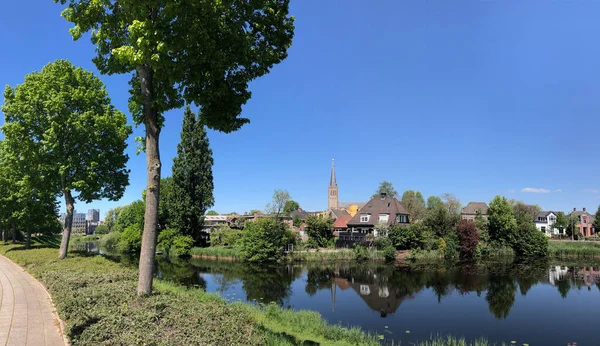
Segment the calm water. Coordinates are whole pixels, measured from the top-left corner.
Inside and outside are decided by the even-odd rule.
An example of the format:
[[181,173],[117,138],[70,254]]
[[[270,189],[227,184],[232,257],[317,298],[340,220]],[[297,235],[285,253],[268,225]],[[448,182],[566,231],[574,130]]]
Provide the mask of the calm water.
[[230,301],[273,302],[285,307],[317,311],[328,321],[345,325],[357,325],[364,329],[384,335],[386,340],[400,341],[405,345],[437,333],[461,336],[471,340],[483,336],[492,341],[516,341],[516,345],[564,345],[575,342],[579,345],[600,345],[600,333],[597,329],[600,315],[600,269],[592,266],[566,266],[544,263],[526,265],[506,264],[489,264],[485,266],[466,266],[420,270],[383,265],[342,263],[342,264],[259,266],[236,262],[220,262],[194,259],[187,261],[160,258],[157,263],[157,277],[218,293]]

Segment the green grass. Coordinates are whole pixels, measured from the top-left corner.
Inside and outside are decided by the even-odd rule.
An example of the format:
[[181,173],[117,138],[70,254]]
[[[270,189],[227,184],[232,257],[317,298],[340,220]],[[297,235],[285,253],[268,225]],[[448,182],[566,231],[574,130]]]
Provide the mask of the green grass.
[[239,253],[236,249],[221,247],[207,247],[203,248],[199,247],[195,247],[191,249],[190,254],[195,257],[201,257],[221,258],[238,259],[241,257]]
[[580,241],[572,242],[574,241],[549,241],[549,256],[554,258],[563,259],[589,259],[600,258],[600,243],[596,242]]
[[[331,250],[327,249],[326,251],[295,251],[288,253],[286,260],[290,262],[313,262],[354,260],[356,257],[354,250],[350,249],[343,249]],[[383,260],[384,256],[382,251],[374,250],[368,252],[369,260]]]
[[77,252],[71,252],[66,260],[58,260],[55,245],[47,240],[34,244],[34,249],[24,250],[23,244],[9,245],[0,245],[0,252],[25,268],[46,286],[52,296],[60,317],[65,321],[67,334],[73,345],[109,344],[114,345],[222,345],[294,345],[305,341],[327,345],[379,345],[377,337],[367,334],[356,328],[349,329],[326,323],[318,313],[303,311],[298,312],[280,308],[274,305],[264,306],[241,303],[228,304],[218,295],[158,280],[154,282],[154,295],[141,299],[136,296],[137,271],[100,256]]

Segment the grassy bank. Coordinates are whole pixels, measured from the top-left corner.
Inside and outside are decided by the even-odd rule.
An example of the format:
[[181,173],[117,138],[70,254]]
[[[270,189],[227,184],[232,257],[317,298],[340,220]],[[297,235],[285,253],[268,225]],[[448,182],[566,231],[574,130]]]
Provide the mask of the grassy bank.
[[[289,262],[309,262],[316,261],[320,262],[327,261],[332,261],[353,260],[357,259],[354,250],[350,249],[324,249],[317,251],[312,251],[308,250],[300,251],[294,251],[289,253],[284,257],[284,261]],[[231,260],[232,259],[240,259],[241,256],[238,250],[232,248],[218,247],[208,247],[204,248],[196,247],[191,249],[191,255],[198,258],[217,259]],[[367,260],[383,260],[384,256],[382,251],[372,250],[374,251],[368,251]]]
[[198,345],[223,344],[246,345],[275,345],[296,344],[306,341],[324,344],[349,345],[379,345],[378,339],[357,329],[348,329],[325,323],[317,313],[305,311],[294,312],[274,306],[263,307],[239,303],[227,304],[218,295],[155,280],[155,293],[150,297],[141,300],[136,296],[137,272],[100,256],[91,256],[81,253],[70,253],[67,260],[58,261],[56,249],[42,247],[25,251],[23,245],[0,245],[0,252],[25,268],[45,285],[52,296],[60,316],[65,321],[67,334],[73,345],[108,344],[137,345],[143,344],[162,345]]
[[562,259],[600,259],[600,243],[596,242],[582,241],[559,241],[551,240],[549,243],[549,256],[553,258]]

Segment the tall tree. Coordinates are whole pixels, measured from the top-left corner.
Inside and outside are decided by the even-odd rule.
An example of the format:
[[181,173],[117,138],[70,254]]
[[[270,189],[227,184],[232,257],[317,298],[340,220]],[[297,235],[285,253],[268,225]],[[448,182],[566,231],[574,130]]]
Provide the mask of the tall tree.
[[556,216],[556,221],[553,223],[552,228],[554,229],[558,229],[560,234],[564,234],[564,232],[567,228],[569,225],[569,218],[563,213],[565,212],[558,212]]
[[298,210],[300,208],[299,203],[293,200],[290,200],[286,202],[284,206],[283,212],[287,215],[294,211]]
[[505,197],[497,196],[490,202],[488,210],[488,224],[490,240],[495,241],[503,245],[512,246],[516,240],[516,222],[513,209],[511,205]]
[[214,205],[212,167],[214,163],[205,126],[201,122],[191,110],[189,106],[185,107],[184,116],[180,142],[177,147],[178,155],[174,158],[172,170],[173,186],[173,192],[172,196],[175,200],[170,203],[170,213],[173,221],[173,225],[181,234],[191,236],[197,245],[201,240],[201,228],[206,210]]
[[268,73],[273,66],[285,59],[293,36],[294,18],[289,16],[289,0],[213,1],[166,0],[162,1],[116,1],[54,0],[69,7],[63,11],[63,16],[75,25],[71,30],[74,39],[79,39],[84,32],[92,31],[91,39],[96,46],[97,55],[93,60],[102,73],[132,73],[130,107],[136,123],[145,125],[146,133],[144,145],[147,159],[147,198],[143,239],[139,265],[138,296],[151,294],[155,252],[156,247],[161,165],[159,150],[159,136],[163,121],[163,112],[180,107],[186,102],[201,106],[203,120],[208,127],[225,132],[235,131],[250,120],[239,117],[243,106],[251,97],[248,87],[249,82]]
[[593,227],[596,233],[600,232],[600,206],[599,206],[595,214],[593,225]]
[[283,212],[286,205],[291,199],[288,190],[282,190],[276,189],[273,194],[272,200],[266,207],[266,213],[273,215],[278,219]]
[[379,186],[378,188],[372,197],[376,197],[384,193],[388,196],[395,197],[395,199],[398,195],[398,193],[394,188],[391,182],[387,181],[382,181]]
[[518,224],[525,223],[533,223],[537,214],[541,211],[541,207],[538,205],[529,205],[524,203],[520,201],[515,201],[517,202],[512,203],[515,216]]
[[403,193],[401,201],[402,205],[410,214],[411,222],[424,219],[426,215],[426,207],[425,202],[421,193],[417,191],[416,193],[412,190],[408,190]]
[[427,200],[427,208],[428,212],[434,210],[439,207],[443,207],[445,205],[444,204],[441,198],[437,196],[430,196]]
[[[20,159],[38,165],[39,176],[44,177],[49,189],[53,189],[64,196],[67,213],[59,255],[62,260],[67,256],[68,245],[71,231],[75,199],[88,203],[97,199],[104,198],[115,200],[121,198],[128,183],[128,171],[125,167],[128,157],[124,152],[127,146],[126,139],[131,133],[131,129],[124,114],[114,108],[102,82],[90,72],[75,67],[67,60],[59,60],[45,66],[41,71],[27,75],[24,83],[14,88],[7,86],[4,93],[5,103],[1,108],[6,117],[6,122],[2,129],[5,135],[8,150],[14,149],[11,154]],[[77,192],[78,196],[73,196],[73,192]]]
[[456,221],[454,222],[458,222],[460,219],[461,214],[462,206],[458,198],[456,198],[453,194],[449,193],[444,193],[441,197],[447,209],[449,217],[450,217]]
[[207,211],[205,215],[210,216],[215,216],[220,214],[216,211],[214,210],[210,210],[208,211]]

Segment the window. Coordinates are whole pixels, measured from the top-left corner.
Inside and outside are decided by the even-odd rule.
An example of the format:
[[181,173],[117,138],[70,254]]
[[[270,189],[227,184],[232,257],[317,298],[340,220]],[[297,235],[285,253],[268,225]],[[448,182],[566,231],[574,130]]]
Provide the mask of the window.
[[541,227],[541,232],[545,232],[544,233],[546,232],[546,227],[544,226]]
[[397,222],[400,223],[408,223],[408,215],[402,214],[398,214],[397,217]]
[[583,217],[582,219],[582,223],[587,223],[587,217]]
[[390,205],[392,204],[388,203],[387,204],[387,208],[390,208]]
[[365,285],[361,284],[360,287],[360,294],[363,295],[370,295],[370,289],[368,285]]
[[383,222],[387,223],[389,219],[389,214],[379,214],[379,222]]
[[360,222],[368,222],[370,218],[370,214],[361,214],[360,217]]

